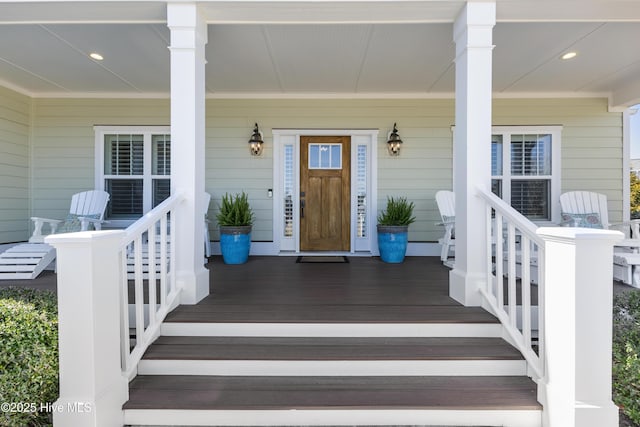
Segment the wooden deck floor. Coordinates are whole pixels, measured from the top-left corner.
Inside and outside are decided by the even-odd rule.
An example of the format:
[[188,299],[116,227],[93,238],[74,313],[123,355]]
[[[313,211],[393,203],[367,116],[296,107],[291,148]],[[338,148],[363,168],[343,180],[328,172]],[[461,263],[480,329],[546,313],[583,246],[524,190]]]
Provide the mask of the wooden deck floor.
[[166,322],[303,322],[307,323],[382,322],[386,323],[401,322],[459,322],[494,323],[495,318],[479,308],[464,307],[448,296],[448,268],[444,267],[436,257],[407,257],[403,264],[385,264],[377,258],[365,257],[350,257],[348,263],[296,263],[296,257],[267,257],[253,256],[245,265],[224,265],[219,257],[213,257],[208,265],[210,272],[210,295],[195,306],[180,306],[167,317]]

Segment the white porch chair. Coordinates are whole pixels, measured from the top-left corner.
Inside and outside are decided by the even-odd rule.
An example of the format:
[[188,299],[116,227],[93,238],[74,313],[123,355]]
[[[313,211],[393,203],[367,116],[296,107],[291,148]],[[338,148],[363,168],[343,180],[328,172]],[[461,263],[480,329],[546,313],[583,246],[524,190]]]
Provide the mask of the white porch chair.
[[585,191],[573,191],[564,193],[560,196],[561,212],[561,225],[566,226],[593,228],[612,229],[623,232],[625,236],[625,241],[619,246],[630,246],[637,247],[636,242],[640,243],[640,220],[632,220],[628,222],[614,223],[609,223],[607,199],[606,195],[598,193]]
[[[455,195],[452,191],[442,190],[436,193],[435,197],[442,221],[436,224],[444,226],[445,230],[444,236],[438,241],[442,246],[440,259],[443,263],[449,267],[453,267],[455,256]],[[453,259],[449,260],[450,251],[453,251]]]
[[610,229],[621,231],[625,235],[625,239],[614,247],[613,271],[614,279],[635,287],[640,287],[640,256],[639,252],[640,246],[640,220],[633,220],[628,222],[611,224],[608,217],[608,209],[606,195],[598,193],[585,191],[572,191],[560,195],[562,226]]
[[100,230],[103,222],[103,218],[109,198],[109,194],[103,191],[93,190],[72,195],[70,210],[66,220],[59,220],[36,217],[31,218],[34,222],[34,232],[28,243],[19,244],[0,254],[0,280],[34,279],[50,264],[56,259],[55,247],[44,243],[45,235],[41,234],[44,223],[49,225],[51,234],[80,231],[87,231],[91,224],[96,230]]
[[30,217],[34,224],[34,231],[28,242],[41,244],[46,236],[42,234],[43,225],[48,223],[50,230],[50,234],[69,232],[84,231],[88,230],[91,224],[97,230],[101,229],[102,224],[106,222],[103,218],[106,207],[110,197],[107,192],[100,190],[91,190],[72,195],[71,204],[68,216],[65,220],[60,220],[37,217]]

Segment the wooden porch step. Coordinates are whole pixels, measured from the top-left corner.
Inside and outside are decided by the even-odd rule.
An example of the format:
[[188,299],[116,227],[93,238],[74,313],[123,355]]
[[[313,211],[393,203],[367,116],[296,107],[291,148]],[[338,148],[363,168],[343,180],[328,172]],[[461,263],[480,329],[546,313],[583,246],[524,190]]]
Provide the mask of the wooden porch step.
[[391,305],[381,304],[377,305],[357,304],[246,304],[240,305],[226,304],[222,305],[206,304],[184,305],[178,307],[167,316],[166,323],[328,323],[490,323],[498,324],[496,318],[480,307],[466,307],[459,305]]
[[526,363],[518,351],[500,338],[335,338],[251,337],[160,337],[146,352],[138,367],[138,373],[152,375],[269,375],[332,376],[377,375],[381,376],[440,375],[475,375],[480,376],[503,375],[526,375]]
[[536,399],[536,385],[525,377],[451,377],[441,376],[419,377],[270,377],[200,376],[152,376],[140,375],[130,383],[130,399],[125,405],[125,423],[136,425],[282,426],[343,425],[503,425],[527,427],[540,427],[541,408]]
[[523,360],[522,354],[501,338],[361,338],[308,338],[286,337],[198,337],[160,336],[149,348],[142,359],[149,360],[165,360],[169,359],[190,360],[290,360],[407,360]]

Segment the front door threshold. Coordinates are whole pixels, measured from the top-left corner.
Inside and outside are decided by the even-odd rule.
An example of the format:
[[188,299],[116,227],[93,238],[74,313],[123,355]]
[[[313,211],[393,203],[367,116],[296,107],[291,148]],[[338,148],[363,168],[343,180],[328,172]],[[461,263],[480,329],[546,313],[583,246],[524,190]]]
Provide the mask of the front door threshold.
[[369,251],[350,252],[344,251],[296,251],[298,252],[290,251],[281,251],[278,256],[335,256],[360,257],[370,257],[375,256]]

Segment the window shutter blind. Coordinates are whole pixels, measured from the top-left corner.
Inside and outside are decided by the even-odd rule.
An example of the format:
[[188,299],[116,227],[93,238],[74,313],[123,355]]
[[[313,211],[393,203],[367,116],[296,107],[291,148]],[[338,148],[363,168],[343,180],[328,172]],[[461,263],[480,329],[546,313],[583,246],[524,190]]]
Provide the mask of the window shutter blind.
[[143,179],[106,179],[106,191],[111,195],[107,210],[107,218],[136,218],[143,214]]
[[107,141],[106,147],[107,153],[105,157],[106,162],[105,173],[109,175],[142,175],[144,172],[144,148],[143,135],[106,135]]
[[530,219],[550,219],[550,206],[549,202],[550,188],[550,180],[513,180],[511,183],[511,203],[512,207]]

